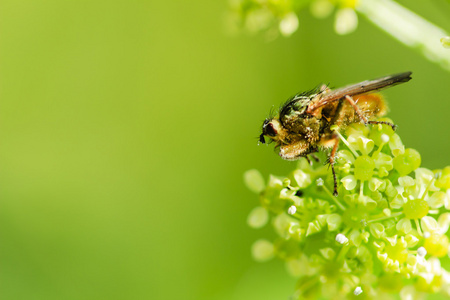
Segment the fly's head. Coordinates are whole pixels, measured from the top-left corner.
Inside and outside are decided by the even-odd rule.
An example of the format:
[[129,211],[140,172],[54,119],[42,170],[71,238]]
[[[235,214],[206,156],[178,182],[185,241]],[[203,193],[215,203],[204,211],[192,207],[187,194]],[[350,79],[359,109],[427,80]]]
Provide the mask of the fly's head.
[[259,141],[264,144],[265,142],[265,137],[267,137],[271,140],[277,142],[282,142],[287,133],[286,129],[284,128],[278,119],[274,118],[267,118],[263,123],[262,128],[262,132],[259,138]]

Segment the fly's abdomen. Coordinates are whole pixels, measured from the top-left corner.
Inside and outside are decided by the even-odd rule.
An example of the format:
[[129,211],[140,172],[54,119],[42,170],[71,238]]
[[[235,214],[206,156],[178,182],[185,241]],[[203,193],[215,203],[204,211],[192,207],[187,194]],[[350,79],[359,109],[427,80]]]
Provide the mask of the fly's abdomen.
[[[383,97],[379,94],[373,93],[375,94],[362,95],[354,98],[356,105],[360,108],[361,112],[365,115],[367,119],[372,119],[383,116],[387,113],[387,107]],[[356,117],[359,121],[359,118],[356,114]]]

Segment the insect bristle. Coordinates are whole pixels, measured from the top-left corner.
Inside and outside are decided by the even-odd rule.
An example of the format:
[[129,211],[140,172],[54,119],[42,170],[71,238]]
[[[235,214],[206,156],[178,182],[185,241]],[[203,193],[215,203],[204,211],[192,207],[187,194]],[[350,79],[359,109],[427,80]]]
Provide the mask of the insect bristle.
[[271,119],[275,118],[275,117],[277,113],[275,109],[275,106],[272,106],[269,112],[268,118],[265,119],[268,120],[266,119]]

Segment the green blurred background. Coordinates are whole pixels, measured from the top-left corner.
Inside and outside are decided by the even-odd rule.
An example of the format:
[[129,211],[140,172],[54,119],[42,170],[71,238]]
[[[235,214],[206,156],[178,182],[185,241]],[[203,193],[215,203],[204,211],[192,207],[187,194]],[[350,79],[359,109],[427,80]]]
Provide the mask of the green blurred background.
[[[0,113],[1,135],[0,158],[0,267],[1,299],[287,299],[296,282],[287,275],[282,264],[276,261],[264,264],[253,262],[250,256],[250,244],[265,233],[247,228],[246,215],[257,203],[257,197],[243,187],[242,175],[245,170],[255,167],[264,173],[285,174],[296,164],[280,160],[271,147],[257,146],[257,139],[262,121],[272,108],[299,91],[307,90],[323,82],[338,86],[401,71],[413,70],[413,81],[385,91],[391,110],[390,116],[398,125],[404,144],[420,151],[424,167],[437,168],[450,164],[449,150],[450,74],[394,40],[361,18],[357,32],[343,37],[333,33],[333,19],[316,20],[306,12],[301,13],[299,30],[290,39],[280,38],[267,44],[261,36],[227,36],[223,20],[228,4],[221,1],[59,1],[1,0],[0,5]],[[443,0],[401,2],[446,29],[450,29],[450,6]]]

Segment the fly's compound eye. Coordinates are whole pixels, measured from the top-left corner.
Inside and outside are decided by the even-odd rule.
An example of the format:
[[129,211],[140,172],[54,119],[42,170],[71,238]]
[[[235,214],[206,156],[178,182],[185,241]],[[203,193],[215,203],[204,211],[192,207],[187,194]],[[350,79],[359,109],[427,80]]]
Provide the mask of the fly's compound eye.
[[265,124],[263,128],[263,132],[264,134],[269,136],[271,137],[275,137],[277,134],[277,132],[273,126],[273,124],[269,122],[270,123]]
[[276,129],[275,129],[272,121],[274,120],[272,119],[266,119],[263,124],[262,128],[262,132],[259,138],[260,143],[265,144],[265,140],[264,136],[275,137],[278,133]]

